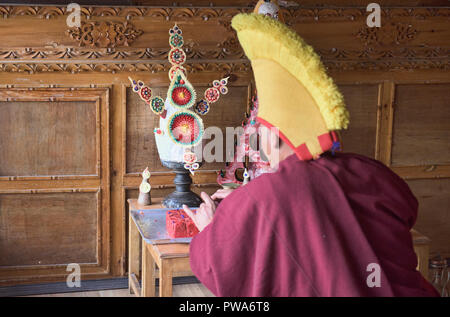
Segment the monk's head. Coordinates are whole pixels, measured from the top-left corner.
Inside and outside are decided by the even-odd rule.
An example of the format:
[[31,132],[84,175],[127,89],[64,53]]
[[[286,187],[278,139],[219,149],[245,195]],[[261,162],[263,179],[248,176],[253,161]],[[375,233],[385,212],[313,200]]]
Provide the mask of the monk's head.
[[[280,158],[284,158],[284,153],[289,152],[289,145],[300,160],[305,161],[319,158],[321,154],[339,145],[338,137],[335,131],[347,128],[349,117],[343,97],[332,79],[327,75],[326,70],[319,57],[309,45],[293,30],[281,22],[265,15],[259,14],[247,14],[241,13],[232,18],[232,27],[236,30],[240,44],[251,63],[255,79],[255,84],[258,95],[258,112],[257,121],[269,128],[274,126],[279,128],[278,136],[284,141],[280,145]],[[268,142],[266,152],[273,146],[273,142]],[[274,164],[276,160],[273,156],[266,153]]]
[[261,124],[260,129],[260,138],[261,150],[263,151],[270,163],[271,168],[276,168],[280,162],[295,152],[293,150],[285,141],[284,143],[278,135],[277,129],[265,127],[267,126]]

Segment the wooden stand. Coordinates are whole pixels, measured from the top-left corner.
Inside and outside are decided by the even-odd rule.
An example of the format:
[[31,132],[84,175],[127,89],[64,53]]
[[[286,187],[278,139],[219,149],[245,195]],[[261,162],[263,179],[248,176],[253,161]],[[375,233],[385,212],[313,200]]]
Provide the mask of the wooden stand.
[[[155,277],[159,274],[159,295],[162,297],[172,297],[172,278],[178,276],[192,276],[193,274],[190,268],[189,259],[189,244],[166,244],[154,245],[146,243],[142,238],[131,216],[129,218],[129,291],[137,296],[147,297],[151,297],[155,296]],[[154,199],[154,205],[148,206],[139,205],[136,199],[128,199],[129,210],[146,210],[163,208],[161,204],[161,199]],[[140,276],[142,287],[138,284]],[[138,273],[141,266],[141,274]]]
[[[172,170],[176,173],[173,181],[175,185],[175,191],[171,193],[164,198],[162,202],[163,206],[170,208],[182,208],[183,203],[184,204],[190,207],[199,207],[203,200],[195,193],[191,191],[192,178],[191,177],[190,171],[184,168],[184,164],[179,162],[174,162],[161,160],[162,165]],[[201,166],[201,163],[198,164]]]

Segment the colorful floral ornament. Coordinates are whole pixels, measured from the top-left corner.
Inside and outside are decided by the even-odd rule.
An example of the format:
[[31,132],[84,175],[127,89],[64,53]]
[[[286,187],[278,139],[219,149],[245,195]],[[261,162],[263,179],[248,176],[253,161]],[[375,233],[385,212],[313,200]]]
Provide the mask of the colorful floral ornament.
[[199,168],[199,164],[197,162],[196,164],[197,158],[197,157],[195,153],[188,149],[187,148],[183,156],[184,166],[185,169],[188,169],[194,176],[194,172]]
[[[207,114],[210,108],[210,104],[218,100],[221,94],[229,92],[226,86],[228,78],[213,81],[213,86],[205,91],[205,97],[196,104],[196,93],[193,86],[187,79],[187,72],[186,68],[182,66],[186,61],[186,54],[183,49],[184,41],[181,30],[176,24],[169,32],[169,39],[170,51],[168,55],[168,59],[171,64],[168,75],[170,80],[170,84],[167,93],[167,97],[170,104],[178,109],[167,121],[167,132],[157,127],[154,130],[155,135],[168,135],[173,142],[179,146],[188,147],[194,146],[201,142],[204,132],[203,122],[198,114]],[[151,88],[147,86],[141,81],[135,81],[129,78],[132,84],[133,91],[139,94],[140,98],[148,104],[153,112],[165,118],[168,112],[165,108],[165,99],[158,96],[154,96]],[[193,173],[200,165],[195,162],[196,158],[191,161],[185,161],[186,167]]]
[[[169,39],[169,44],[171,48],[168,55],[168,61],[172,64],[172,68],[169,71],[169,79],[172,81],[173,74],[177,71],[172,69],[175,66],[181,67],[181,65],[185,63],[186,59],[186,55],[182,47],[184,42],[181,29],[176,25],[171,29],[169,31],[170,36]],[[184,74],[186,75],[186,71],[183,67]]]
[[196,97],[196,93],[193,87],[190,83],[186,78],[182,71],[178,70],[175,75],[169,87],[168,92],[168,96],[170,103],[174,106],[178,108],[184,109],[192,107],[194,105]]
[[139,94],[142,99],[146,102],[148,103],[152,96],[152,90],[147,86],[145,86],[141,88]]
[[180,35],[180,36],[182,35],[182,31],[177,25],[176,23],[174,26],[174,27],[169,30],[169,35]]
[[169,61],[172,65],[181,65],[185,63],[186,59],[186,55],[183,49],[176,47],[169,51],[168,57]]
[[169,135],[173,142],[181,146],[194,146],[198,144],[201,140],[203,136],[204,131],[203,122],[199,116],[193,112],[188,110],[181,110],[176,112],[172,115],[168,121],[167,130]]
[[209,112],[210,104],[215,102],[220,98],[220,94],[224,94],[228,93],[228,89],[226,86],[228,81],[228,77],[218,80],[214,80],[212,83],[213,87],[206,89],[204,93],[204,99],[200,100],[196,105],[194,109],[197,113],[203,115]]
[[209,112],[210,108],[210,106],[208,102],[202,99],[199,101],[198,101],[194,107],[195,112],[199,114],[204,115]]
[[212,83],[213,87],[206,89],[204,95],[204,99],[198,101],[194,108],[195,112],[199,114],[204,115],[209,112],[210,108],[210,104],[216,102],[219,98],[221,94],[225,94],[228,92],[228,88],[226,86],[228,81],[228,77],[220,80],[214,80]]
[[150,105],[151,110],[156,114],[165,117],[165,108],[164,101],[160,96],[156,96],[152,97],[152,91],[150,87],[146,86],[143,82],[139,80],[138,81],[131,79],[133,78],[128,77],[132,85],[133,89],[133,91],[137,93],[140,97],[146,104]]
[[213,87],[219,90],[221,94],[226,94],[228,92],[228,88],[226,86],[228,82],[228,77],[224,78],[219,81],[220,80],[214,80],[213,83]]
[[132,85],[133,89],[134,92],[138,93],[141,99],[147,103],[149,103],[149,99],[150,100],[152,95],[152,91],[150,87],[147,86],[141,81],[140,80],[136,81],[128,77]]
[[164,99],[158,96],[155,97],[150,100],[150,106],[151,108],[154,113],[159,115],[163,113],[165,109],[165,104]]
[[210,103],[214,103],[215,102],[219,99],[220,95],[220,91],[216,88],[212,87],[206,90],[204,94],[205,99]]
[[204,96],[208,103],[212,103],[216,102],[219,98],[220,94],[224,94],[228,93],[228,89],[226,86],[228,82],[228,77],[227,77],[220,80],[214,80],[212,84],[214,86],[207,89],[205,90]]
[[186,77],[187,72],[185,68],[183,66],[175,65],[171,67],[168,73],[169,76],[169,80],[172,81],[175,74],[179,69]]
[[181,29],[175,24],[175,26],[171,29],[169,31],[169,36],[170,34],[169,40],[169,44],[171,48],[181,48],[184,44],[184,42]]
[[181,48],[183,46],[184,42],[183,37],[179,34],[174,34],[170,36],[169,41],[169,45],[173,48],[177,48],[175,47]]
[[185,163],[187,164],[184,164],[184,168],[189,170],[190,171],[193,176],[195,172],[199,167],[199,164],[197,163],[189,164]]
[[189,149],[186,149],[184,154],[183,156],[183,160],[185,163],[192,164],[196,162],[197,161],[197,157],[196,154]]

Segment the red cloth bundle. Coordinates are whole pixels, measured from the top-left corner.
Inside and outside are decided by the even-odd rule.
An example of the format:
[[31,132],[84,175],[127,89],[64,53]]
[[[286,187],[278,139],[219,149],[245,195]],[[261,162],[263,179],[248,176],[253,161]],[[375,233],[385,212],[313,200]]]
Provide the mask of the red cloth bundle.
[[166,213],[166,228],[168,235],[172,238],[180,238],[193,237],[199,232],[192,220],[183,210],[179,209],[172,210],[168,210]]

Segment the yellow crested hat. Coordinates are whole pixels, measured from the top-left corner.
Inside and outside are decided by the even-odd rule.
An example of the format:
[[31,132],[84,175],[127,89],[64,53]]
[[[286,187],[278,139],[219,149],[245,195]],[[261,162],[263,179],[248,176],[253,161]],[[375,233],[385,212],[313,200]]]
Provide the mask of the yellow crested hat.
[[279,129],[279,137],[293,149],[300,160],[308,160],[317,158],[322,153],[339,146],[336,130],[346,129],[349,122],[349,115],[345,105],[343,97],[331,78],[327,75],[318,55],[314,51],[298,34],[276,19],[259,14],[238,14],[232,20],[232,27],[236,30],[241,46],[252,64],[258,96],[259,106],[257,120],[268,127],[275,127]]

